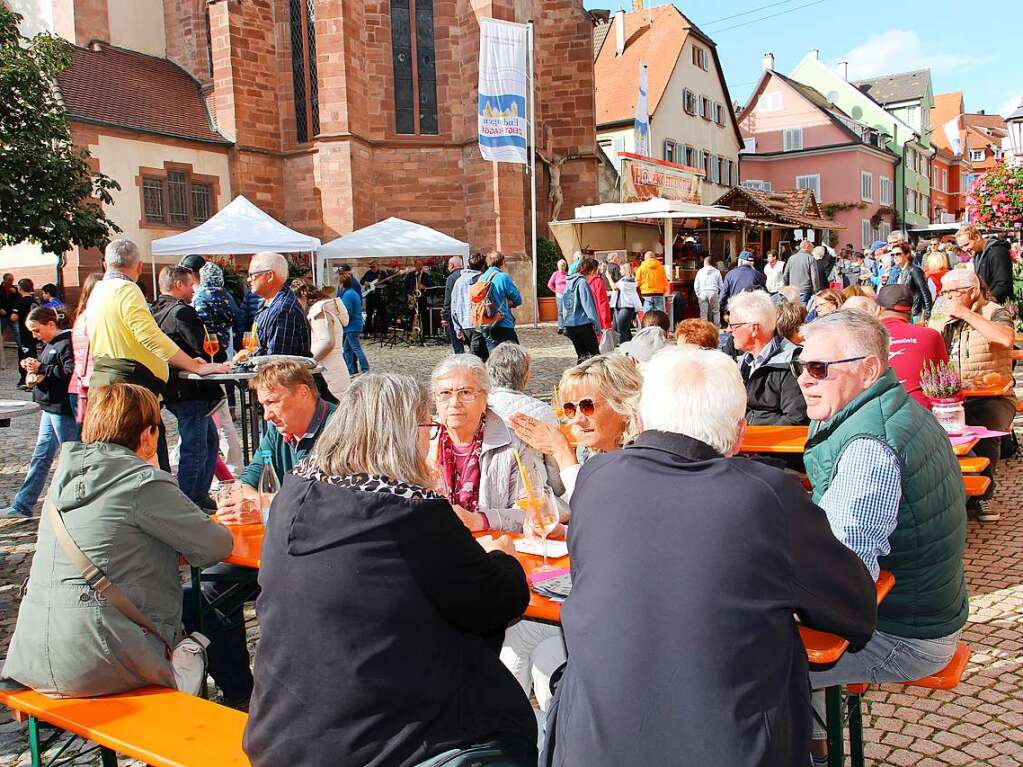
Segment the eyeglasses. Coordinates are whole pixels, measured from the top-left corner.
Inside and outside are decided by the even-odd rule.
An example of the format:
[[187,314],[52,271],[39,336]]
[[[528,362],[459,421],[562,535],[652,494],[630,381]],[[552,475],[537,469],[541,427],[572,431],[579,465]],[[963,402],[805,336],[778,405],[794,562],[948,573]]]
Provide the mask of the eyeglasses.
[[429,439],[432,440],[436,439],[439,435],[441,424],[433,421],[422,423],[417,424],[421,428],[429,428]]
[[588,417],[592,417],[595,410],[595,404],[593,400],[589,398],[581,399],[578,403],[572,402],[566,402],[562,403],[562,409],[566,417],[570,419],[575,418],[577,411]]
[[730,332],[735,330],[737,328],[753,324],[757,324],[752,322],[728,322],[727,327]]
[[798,359],[790,361],[790,368],[793,375],[798,378],[805,370],[810,377],[819,380],[823,380],[828,378],[830,365],[834,365],[860,361],[867,358],[867,355],[832,361],[803,361]]
[[958,288],[951,289],[945,289],[941,291],[941,295],[946,296],[957,295],[969,292],[973,289],[969,287],[962,287]]
[[272,269],[264,269],[266,270],[261,270],[254,272],[249,272],[247,275],[247,280],[250,281],[261,275],[269,273],[273,271]]
[[462,389],[446,389],[437,391],[435,396],[438,401],[445,402],[455,399],[463,401],[470,401],[476,399],[482,392],[478,389],[460,388]]

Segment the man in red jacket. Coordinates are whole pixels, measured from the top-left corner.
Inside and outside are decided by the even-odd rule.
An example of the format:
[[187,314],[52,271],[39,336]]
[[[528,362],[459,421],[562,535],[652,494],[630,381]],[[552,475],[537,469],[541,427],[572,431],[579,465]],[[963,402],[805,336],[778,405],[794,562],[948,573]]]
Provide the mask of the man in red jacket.
[[948,360],[945,343],[937,331],[922,325],[914,325],[910,321],[913,304],[913,295],[908,285],[887,285],[879,291],[877,302],[882,309],[879,319],[888,332],[891,340],[889,362],[906,391],[923,407],[930,408],[930,402],[920,389],[920,370],[925,361],[938,362]]

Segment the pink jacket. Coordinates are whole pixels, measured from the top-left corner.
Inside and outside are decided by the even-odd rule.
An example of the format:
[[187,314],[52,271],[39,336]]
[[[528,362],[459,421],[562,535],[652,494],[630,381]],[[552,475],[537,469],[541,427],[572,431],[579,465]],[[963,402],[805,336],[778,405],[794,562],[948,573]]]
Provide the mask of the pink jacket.
[[551,274],[548,284],[548,288],[560,296],[565,292],[567,285],[567,273],[557,270]]
[[68,390],[70,394],[80,394],[84,387],[83,380],[87,381],[92,373],[94,360],[88,355],[89,343],[84,313],[76,320],[72,329],[72,343],[75,365],[73,374],[69,383]]

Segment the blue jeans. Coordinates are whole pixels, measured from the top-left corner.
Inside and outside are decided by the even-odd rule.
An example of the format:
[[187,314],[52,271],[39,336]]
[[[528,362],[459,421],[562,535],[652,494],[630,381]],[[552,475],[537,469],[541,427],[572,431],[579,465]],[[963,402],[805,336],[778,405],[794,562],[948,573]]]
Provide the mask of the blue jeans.
[[664,296],[645,296],[643,299],[643,313],[655,310],[664,311],[665,307],[665,300]]
[[564,293],[556,293],[557,319],[558,328],[564,328],[564,318],[563,301]]
[[358,372],[360,366],[362,372],[369,372],[369,364],[361,345],[361,331],[343,332],[343,356],[350,375],[354,375]]
[[38,435],[29,470],[11,506],[26,517],[31,514],[44,486],[54,458],[62,442],[75,441],[79,439],[79,428],[73,415],[61,415],[42,411]]
[[837,663],[826,670],[810,672],[810,685],[813,690],[813,706],[817,713],[813,725],[814,738],[821,739],[827,734],[817,719],[823,720],[825,711],[825,696],[822,688],[847,684],[913,681],[937,672],[944,668],[953,657],[960,634],[959,630],[945,637],[933,639],[916,639],[900,637],[875,630],[871,638],[860,651],[844,653]]
[[202,508],[208,495],[219,450],[219,437],[210,412],[216,403],[205,400],[192,400],[166,404],[167,409],[177,418],[179,438],[179,457],[177,477],[179,488],[193,503]]

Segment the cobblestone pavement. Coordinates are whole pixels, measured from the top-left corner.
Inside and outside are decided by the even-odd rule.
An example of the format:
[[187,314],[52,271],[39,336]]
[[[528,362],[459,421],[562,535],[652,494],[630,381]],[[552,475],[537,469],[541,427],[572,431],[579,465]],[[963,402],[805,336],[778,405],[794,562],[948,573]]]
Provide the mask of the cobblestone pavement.
[[[1023,767],[1023,571],[1023,462],[1015,459],[1001,463],[999,484],[992,506],[1001,512],[1002,520],[982,526],[970,522],[965,563],[971,598],[971,617],[963,635],[974,653],[960,685],[951,692],[887,685],[871,688],[863,702],[867,764],[925,767],[956,765]],[[0,658],[4,653],[16,620],[19,586],[28,574],[36,531],[36,521],[0,521]],[[0,505],[9,503],[24,476],[34,443],[37,419],[21,417],[0,432]],[[564,368],[575,360],[569,343],[546,328],[539,331],[524,329],[519,334],[535,358],[530,391],[537,396],[549,394]],[[445,346],[383,348],[368,342],[366,348],[372,369],[406,372],[425,380],[433,364],[445,354]],[[13,722],[5,708],[0,711],[0,765],[29,765],[23,727]],[[13,370],[0,370],[0,398],[25,400],[28,396],[16,390]],[[98,759],[83,757],[73,762],[77,765],[98,765]],[[259,632],[250,619],[250,640],[254,642]]]

